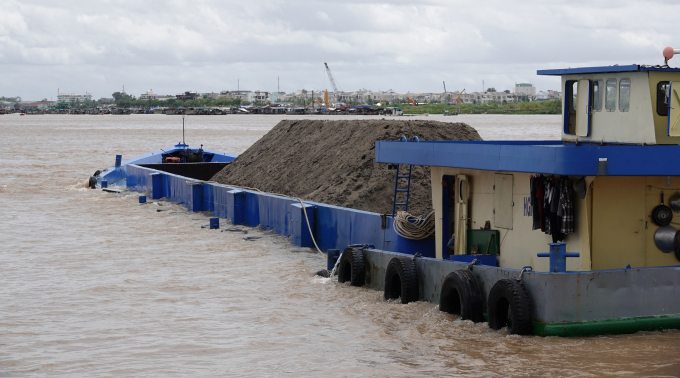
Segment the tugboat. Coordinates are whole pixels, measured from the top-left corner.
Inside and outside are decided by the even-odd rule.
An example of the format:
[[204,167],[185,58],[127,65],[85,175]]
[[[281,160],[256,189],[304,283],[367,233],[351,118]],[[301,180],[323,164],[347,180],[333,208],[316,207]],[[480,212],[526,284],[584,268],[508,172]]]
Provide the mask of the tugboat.
[[[680,154],[680,70],[666,64],[679,49],[665,48],[666,65],[620,65],[597,67],[539,70],[538,75],[560,76],[563,90],[562,139],[551,141],[421,141],[417,138],[376,142],[376,162],[397,166],[392,216],[350,209],[204,181],[197,173],[212,161],[227,164],[236,156],[205,150],[199,163],[181,161],[181,152],[199,154],[185,143],[123,162],[118,155],[115,166],[94,176],[94,188],[115,185],[187,205],[193,211],[208,211],[235,224],[258,226],[289,237],[294,245],[327,251],[330,268],[337,265],[338,281],[384,291],[385,299],[401,299],[402,303],[424,300],[439,304],[439,309],[479,323],[486,321],[493,330],[507,327],[511,334],[550,336],[574,336],[629,333],[680,328],[680,221],[675,217],[680,211],[680,165],[674,164]],[[397,206],[407,206],[411,174],[399,173],[399,165],[430,166],[434,215],[421,220],[394,211]],[[417,230],[421,226],[434,224],[434,239],[430,231]],[[180,153],[180,165],[169,159]],[[397,200],[397,194],[406,195],[406,200]],[[405,190],[398,183],[409,180]],[[415,232],[402,232],[415,226]]]
[[658,66],[635,65],[539,70],[538,75],[560,76],[563,93],[562,140],[554,141],[376,142],[376,161],[383,163],[430,166],[436,226],[436,259],[470,263],[470,274],[445,277],[449,271],[427,261],[418,266],[422,297],[439,301],[442,310],[452,309],[462,315],[475,308],[473,320],[481,320],[481,305],[492,329],[510,325],[511,333],[570,336],[680,328],[680,220],[672,221],[680,209],[680,166],[674,163],[680,155],[680,70],[666,65],[679,49],[665,48],[666,64]]

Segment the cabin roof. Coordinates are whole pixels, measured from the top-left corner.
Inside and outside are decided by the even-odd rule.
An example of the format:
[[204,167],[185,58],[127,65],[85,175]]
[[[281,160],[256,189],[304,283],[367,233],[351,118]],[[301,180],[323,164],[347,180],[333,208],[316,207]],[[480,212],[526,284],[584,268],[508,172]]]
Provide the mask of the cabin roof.
[[473,169],[493,171],[520,172],[581,176],[600,176],[604,175],[623,176],[680,176],[680,165],[668,163],[676,160],[680,153],[680,145],[656,145],[652,146],[609,144],[572,144],[559,141],[427,141],[413,142],[391,141],[376,141],[376,162]]
[[543,75],[558,76],[572,74],[610,73],[619,72],[629,72],[652,71],[680,72],[680,68],[673,68],[666,66],[655,66],[631,64],[633,65],[615,65],[611,66],[589,67],[558,69],[537,70],[537,75]]

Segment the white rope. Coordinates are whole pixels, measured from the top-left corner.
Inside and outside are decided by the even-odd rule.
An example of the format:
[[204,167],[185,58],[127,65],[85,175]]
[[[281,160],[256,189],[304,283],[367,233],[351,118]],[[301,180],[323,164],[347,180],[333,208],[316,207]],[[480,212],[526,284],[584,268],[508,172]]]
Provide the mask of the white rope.
[[300,203],[302,206],[302,211],[305,216],[306,220],[306,221],[310,235],[316,248],[319,253],[323,254],[323,253],[319,248],[316,242],[314,237],[306,210],[305,205],[301,199],[297,197],[297,199]]
[[429,237],[435,233],[435,212],[434,210],[424,217],[416,217],[404,211],[399,211],[393,221],[393,228],[397,234],[405,238],[413,240],[421,240]]

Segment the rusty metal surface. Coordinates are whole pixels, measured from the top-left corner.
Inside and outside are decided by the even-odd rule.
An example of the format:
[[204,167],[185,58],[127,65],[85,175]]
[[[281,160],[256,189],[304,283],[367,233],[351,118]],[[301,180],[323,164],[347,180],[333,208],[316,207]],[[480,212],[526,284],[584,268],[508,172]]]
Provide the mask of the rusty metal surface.
[[[680,266],[610,270],[603,271],[558,273],[536,272],[524,272],[522,281],[532,300],[534,321],[548,323],[577,322],[647,316],[680,314]],[[457,269],[467,269],[467,264],[457,262],[427,258],[417,258],[417,265],[420,284],[420,299],[439,304],[440,289],[446,275]],[[366,259],[366,286],[378,290],[384,290],[385,267],[394,256],[411,256],[398,253],[367,249],[363,252]],[[485,303],[487,295],[494,283],[501,279],[519,277],[519,270],[477,265],[471,270],[480,281]]]

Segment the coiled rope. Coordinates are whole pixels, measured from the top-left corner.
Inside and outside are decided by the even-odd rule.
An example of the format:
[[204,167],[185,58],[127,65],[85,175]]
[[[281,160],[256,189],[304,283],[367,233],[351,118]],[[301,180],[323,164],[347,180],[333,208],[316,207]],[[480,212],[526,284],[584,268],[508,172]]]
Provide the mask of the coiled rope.
[[413,240],[421,240],[429,237],[435,233],[435,212],[433,209],[429,214],[423,217],[422,216],[418,217],[412,215],[405,211],[399,211],[393,221],[393,228],[397,234],[405,238]]

